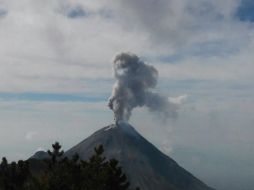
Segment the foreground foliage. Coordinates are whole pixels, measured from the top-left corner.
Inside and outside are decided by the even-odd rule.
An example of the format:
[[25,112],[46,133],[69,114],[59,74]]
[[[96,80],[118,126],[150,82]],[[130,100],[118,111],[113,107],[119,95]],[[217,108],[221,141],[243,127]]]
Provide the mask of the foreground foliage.
[[29,166],[29,162],[20,160],[20,161],[9,164],[6,158],[3,158],[0,167],[0,190],[130,190],[130,184],[127,179],[120,166],[118,166],[118,161],[114,159],[107,160],[103,155],[104,151],[102,145],[94,149],[94,155],[91,156],[89,160],[85,161],[81,160],[78,155],[74,155],[72,159],[68,159],[67,157],[63,157],[64,153],[61,149],[61,145],[57,142],[52,145],[53,149],[52,151],[48,151],[49,158],[44,160],[45,168],[38,174],[32,174]]

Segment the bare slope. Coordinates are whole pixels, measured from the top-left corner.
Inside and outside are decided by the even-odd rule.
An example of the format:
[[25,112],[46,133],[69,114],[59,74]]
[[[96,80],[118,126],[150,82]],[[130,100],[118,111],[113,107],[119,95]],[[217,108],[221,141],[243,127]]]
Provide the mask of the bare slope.
[[102,144],[105,150],[105,156],[108,158],[115,158],[120,161],[120,163],[131,182],[134,187],[138,186],[143,190],[211,190],[211,189],[187,171],[181,167],[172,159],[161,152],[153,145],[144,138],[131,126],[125,123],[118,124],[118,126],[112,125],[102,128],[89,137],[66,152],[66,156],[70,157],[76,153],[78,153],[82,159],[88,159],[91,155],[95,146]]

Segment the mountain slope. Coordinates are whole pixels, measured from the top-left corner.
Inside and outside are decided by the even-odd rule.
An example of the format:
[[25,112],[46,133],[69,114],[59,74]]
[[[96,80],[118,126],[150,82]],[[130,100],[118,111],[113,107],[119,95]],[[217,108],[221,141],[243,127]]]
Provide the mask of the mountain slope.
[[181,167],[173,160],[161,152],[153,145],[144,138],[131,126],[125,123],[123,123],[116,125],[111,125],[103,128],[69,150],[64,154],[68,157],[70,157],[76,153],[78,153],[82,159],[87,159],[92,155],[94,147],[103,144],[105,151],[105,156],[108,158],[116,158],[120,163],[131,182],[134,187],[138,186],[143,190],[212,190],[210,188]]

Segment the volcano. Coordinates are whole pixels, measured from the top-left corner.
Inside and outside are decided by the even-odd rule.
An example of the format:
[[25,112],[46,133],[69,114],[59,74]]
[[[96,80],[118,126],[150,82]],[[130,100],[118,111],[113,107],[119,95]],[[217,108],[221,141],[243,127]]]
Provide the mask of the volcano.
[[67,151],[65,154],[68,157],[72,157],[75,153],[79,154],[80,158],[86,160],[92,155],[96,146],[103,145],[105,151],[104,154],[107,158],[113,158],[117,159],[127,176],[133,187],[139,187],[143,190],[212,190],[212,189],[181,167],[172,159],[160,151],[143,137],[130,125],[126,123],[120,123],[116,125],[112,124],[99,130],[86,139]]

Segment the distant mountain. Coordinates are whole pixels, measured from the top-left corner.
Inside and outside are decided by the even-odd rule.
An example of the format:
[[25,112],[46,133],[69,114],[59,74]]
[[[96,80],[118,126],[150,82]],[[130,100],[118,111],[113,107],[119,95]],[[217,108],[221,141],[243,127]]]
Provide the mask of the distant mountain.
[[49,154],[47,152],[43,151],[37,151],[34,155],[29,158],[30,159],[34,159],[43,160],[49,158]]
[[86,139],[67,151],[65,154],[67,157],[71,157],[75,154],[78,153],[82,159],[87,160],[92,154],[95,147],[101,144],[104,146],[105,151],[104,153],[107,158],[116,158],[119,162],[131,183],[134,187],[138,186],[143,190],[212,190],[212,189],[181,167],[172,159],[158,150],[158,149],[143,137],[130,125],[126,123],[119,123],[121,124],[108,126],[99,130]]

